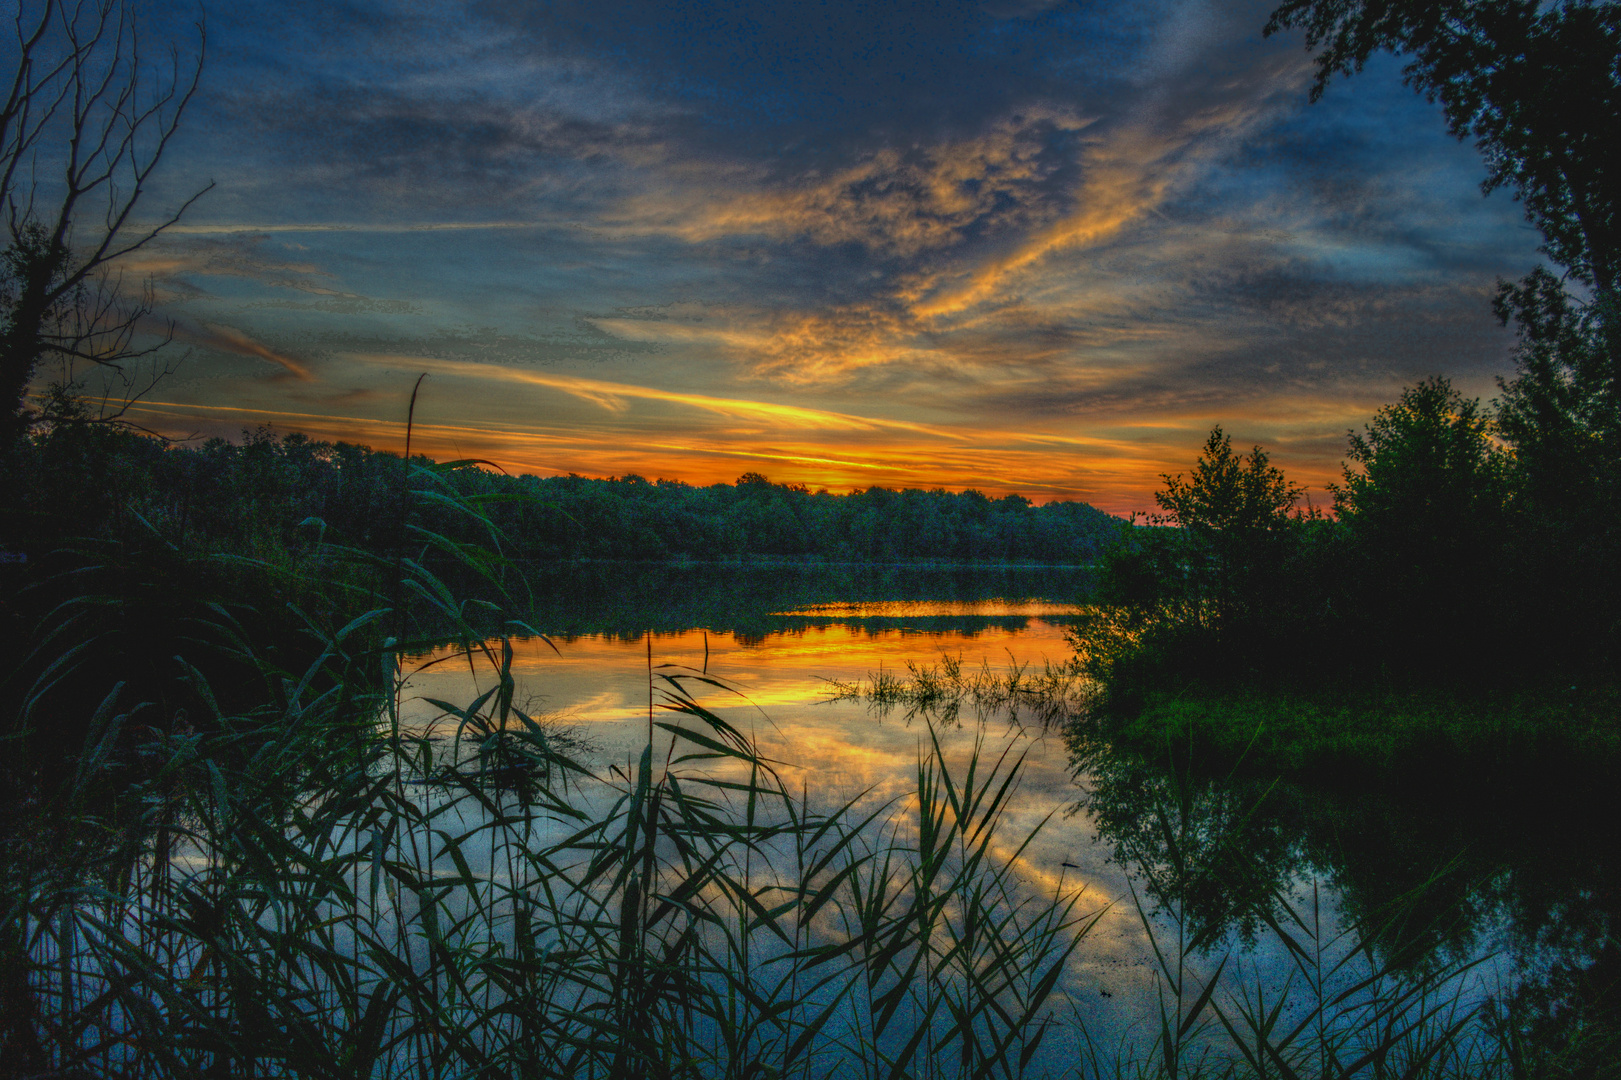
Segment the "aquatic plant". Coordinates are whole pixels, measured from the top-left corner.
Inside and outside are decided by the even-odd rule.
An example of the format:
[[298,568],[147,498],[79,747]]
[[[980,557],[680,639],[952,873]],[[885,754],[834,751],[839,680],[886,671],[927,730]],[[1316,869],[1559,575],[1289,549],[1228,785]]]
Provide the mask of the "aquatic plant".
[[[949,764],[932,732],[907,798],[823,806],[789,787],[753,743],[696,696],[725,689],[701,672],[649,668],[660,696],[638,764],[596,775],[519,703],[509,639],[484,631],[496,601],[463,602],[432,566],[451,565],[500,585],[499,532],[485,548],[418,530],[407,516],[404,543],[366,579],[414,610],[377,604],[320,638],[319,654],[301,670],[281,670],[240,627],[233,641],[276,691],[249,709],[219,710],[205,725],[137,731],[145,707],[112,691],[94,716],[74,774],[30,812],[50,830],[14,829],[5,848],[0,974],[6,1066],[21,1075],[411,1077],[1010,1077],[1035,1074],[1182,1076],[1508,1076],[1499,1028],[1476,1025],[1477,1003],[1457,968],[1391,967],[1376,922],[1339,930],[1277,888],[1257,914],[1298,971],[1280,991],[1232,959],[1209,964],[1208,941],[1177,912],[1184,887],[1158,882],[1159,915],[1137,900],[1161,987],[1145,1038],[1105,1053],[1085,1042],[1089,1017],[1066,998],[1065,971],[1095,920],[1075,892],[1033,893],[1017,873],[1030,837],[1002,838],[1002,819],[1018,792],[1019,756],[978,747],[965,763]],[[402,659],[447,639],[491,681],[471,702],[410,702]],[[911,672],[916,700],[1010,701],[1064,672],[969,674],[945,662]],[[1167,838],[1163,858],[1140,873],[1199,874],[1186,820],[1173,801],[1149,822]],[[413,465],[404,505],[442,490],[433,471]],[[197,672],[198,698],[218,702]]]
[[979,669],[964,671],[960,654],[942,653],[939,664],[906,661],[907,676],[880,668],[865,679],[852,682],[827,679],[828,700],[865,700],[883,714],[898,707],[905,709],[907,717],[926,716],[935,722],[956,723],[964,705],[979,719],[1002,714],[1017,725],[1027,720],[1042,728],[1061,724],[1082,713],[1090,694],[1089,682],[1074,658],[1058,664],[1044,658],[1040,671],[1010,655],[1006,670],[996,672],[985,659]]

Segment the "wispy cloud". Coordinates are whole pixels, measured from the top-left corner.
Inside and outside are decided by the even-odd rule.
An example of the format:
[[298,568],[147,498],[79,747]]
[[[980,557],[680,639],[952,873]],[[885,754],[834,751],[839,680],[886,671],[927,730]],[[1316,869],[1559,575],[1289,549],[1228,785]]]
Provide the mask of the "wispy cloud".
[[883,257],[902,257],[1019,231],[1058,213],[1051,203],[1067,198],[1063,175],[1073,168],[1076,136],[1091,122],[1071,112],[1035,105],[991,125],[987,131],[971,138],[875,149],[856,163],[825,172],[816,169],[785,178],[716,177],[699,162],[671,170],[672,189],[640,194],[607,211],[600,224],[620,234],[659,233],[694,243],[749,236],[808,239],[823,245],[858,244]]
[[872,418],[778,403],[706,395],[487,364],[465,362],[449,363],[430,358],[391,356],[353,356],[355,360],[394,367],[410,367],[478,381],[524,385],[556,390],[612,413],[624,413],[628,401],[644,401],[683,406],[733,420],[763,424],[780,430],[847,431],[899,431],[949,439],[961,438],[951,431],[914,422]]
[[1283,464],[1314,484],[1335,474],[1345,431],[1407,382],[1441,370],[1481,389],[1507,367],[1507,341],[1484,311],[1493,278],[1522,274],[1536,253],[1515,206],[1478,199],[1479,162],[1381,62],[1318,107],[1303,105],[1309,59],[1296,41],[1259,41],[1266,1],[1112,0],[1081,6],[1022,0],[954,6],[911,0],[876,6],[848,0],[737,10],[705,0],[626,0],[609,19],[590,6],[482,0],[358,0],[322,10],[245,0],[211,19],[210,81],[172,161],[175,192],[221,182],[188,219],[128,265],[202,356],[168,406],[225,427],[255,414],[327,436],[391,440],[402,372],[432,371],[439,386],[419,417],[430,444],[519,467],[728,479],[748,467],[815,485],[917,484],[1090,498],[1116,510],[1145,506],[1160,474],[1186,467],[1210,422],[1275,447]]
[[315,379],[307,364],[288,354],[274,349],[229,326],[211,325],[192,326],[177,324],[174,331],[176,339],[187,344],[267,361],[281,369],[277,377],[290,378],[302,382],[310,382]]

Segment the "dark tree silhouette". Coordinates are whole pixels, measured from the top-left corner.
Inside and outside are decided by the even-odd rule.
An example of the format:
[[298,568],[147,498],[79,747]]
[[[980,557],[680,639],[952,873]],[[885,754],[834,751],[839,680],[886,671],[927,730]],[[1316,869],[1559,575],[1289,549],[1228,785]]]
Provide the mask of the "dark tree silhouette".
[[1357,73],[1374,53],[1387,50],[1410,59],[1404,71],[1408,83],[1441,105],[1451,134],[1475,138],[1489,168],[1484,191],[1508,186],[1525,205],[1528,217],[1544,235],[1548,257],[1601,296],[1613,296],[1621,278],[1621,172],[1616,152],[1621,132],[1621,3],[1577,0],[1287,0],[1274,11],[1263,32],[1269,36],[1285,28],[1303,28],[1309,48],[1318,50],[1313,100],[1319,98],[1335,73]]
[[130,0],[45,0],[40,4],[20,3],[14,19],[13,68],[0,114],[0,212],[5,218],[6,247],[0,254],[0,436],[9,442],[33,420],[27,405],[28,390],[42,362],[56,356],[73,368],[96,367],[124,376],[127,393],[138,396],[144,389],[132,381],[135,362],[155,357],[172,335],[166,328],[146,325],[152,309],[149,290],[131,294],[115,271],[117,260],[143,247],[176,222],[207,188],[155,223],[138,223],[133,216],[197,88],[202,62],[205,30],[199,21],[194,51],[171,45],[154,58]]
[[1560,653],[1579,642],[1596,655],[1613,654],[1621,632],[1613,613],[1621,590],[1621,152],[1621,2],[1587,0],[1286,0],[1273,13],[1265,33],[1299,27],[1318,56],[1314,100],[1336,73],[1353,74],[1376,52],[1389,51],[1407,58],[1406,81],[1442,106],[1450,133],[1475,139],[1488,167],[1483,190],[1507,187],[1524,205],[1528,219],[1541,231],[1550,266],[1537,267],[1518,283],[1500,282],[1494,311],[1518,328],[1517,376],[1500,382],[1503,393],[1495,417],[1498,432],[1513,449],[1521,592],[1539,599],[1525,609]]

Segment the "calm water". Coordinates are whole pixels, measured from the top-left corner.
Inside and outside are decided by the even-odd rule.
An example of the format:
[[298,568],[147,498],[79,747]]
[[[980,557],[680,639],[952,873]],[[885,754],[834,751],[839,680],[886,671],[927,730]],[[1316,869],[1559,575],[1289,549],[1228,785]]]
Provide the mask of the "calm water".
[[[1021,786],[1001,836],[1032,894],[1084,888],[1082,909],[1102,914],[1066,972],[1060,1006],[1074,1006],[1104,1038],[1152,1037],[1145,1023],[1155,996],[1155,968],[1140,907],[1165,941],[1183,932],[1208,938],[1191,965],[1206,972],[1231,953],[1251,983],[1281,988],[1293,966],[1280,940],[1242,912],[1261,906],[1316,918],[1319,939],[1330,942],[1353,918],[1372,917],[1420,889],[1403,942],[1421,966],[1449,959],[1481,958],[1468,994],[1510,994],[1521,974],[1552,984],[1562,973],[1615,962],[1610,930],[1616,895],[1613,819],[1607,816],[1572,835],[1571,815],[1609,814],[1605,807],[1563,805],[1540,787],[1518,793],[1459,790],[1437,783],[1434,792],[1349,790],[1224,781],[1099,752],[1018,716],[961,714],[947,722],[830,697],[829,680],[850,682],[955,656],[966,670],[1065,662],[1072,652],[1063,634],[1085,592],[1082,571],[964,571],[899,568],[690,568],[595,566],[537,580],[533,627],[548,636],[516,640],[519,701],[580,737],[589,763],[601,770],[634,762],[647,740],[650,696],[665,675],[702,672],[728,689],[705,688],[701,701],[755,739],[793,787],[826,806],[861,797],[888,799],[913,791],[918,762],[934,736],[959,768],[972,752],[1025,754]],[[489,685],[462,668],[443,666],[412,677],[412,693],[455,701]],[[1167,821],[1191,860],[1222,865],[1181,891],[1164,885],[1173,859],[1163,840]],[[419,701],[405,715],[424,722],[435,710]],[[1014,856],[1015,844],[1040,826],[1037,840]]]

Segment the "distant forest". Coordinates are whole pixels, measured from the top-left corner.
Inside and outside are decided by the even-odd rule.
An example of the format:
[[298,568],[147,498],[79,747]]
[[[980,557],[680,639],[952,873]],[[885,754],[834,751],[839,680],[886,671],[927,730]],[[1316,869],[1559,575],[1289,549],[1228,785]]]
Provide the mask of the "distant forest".
[[[446,499],[475,499],[500,532],[503,555],[520,560],[789,558],[841,562],[962,562],[1076,564],[1089,562],[1113,541],[1121,521],[1081,501],[1035,505],[1017,494],[994,499],[975,491],[869,489],[839,496],[747,473],[734,484],[695,486],[667,479],[515,476],[471,467],[438,471]],[[372,551],[392,550],[400,530],[403,464],[398,456],[350,444],[317,442],[298,434],[249,433],[240,444],[214,439],[195,447],[169,445],[137,433],[91,424],[57,423],[28,447],[35,460],[19,474],[32,490],[12,493],[11,508],[24,511],[7,543],[41,548],[67,536],[122,535],[136,522],[181,548],[226,551],[263,559],[299,550],[317,537]],[[426,528],[453,533],[466,525],[449,507],[437,515],[431,500],[414,508]]]

